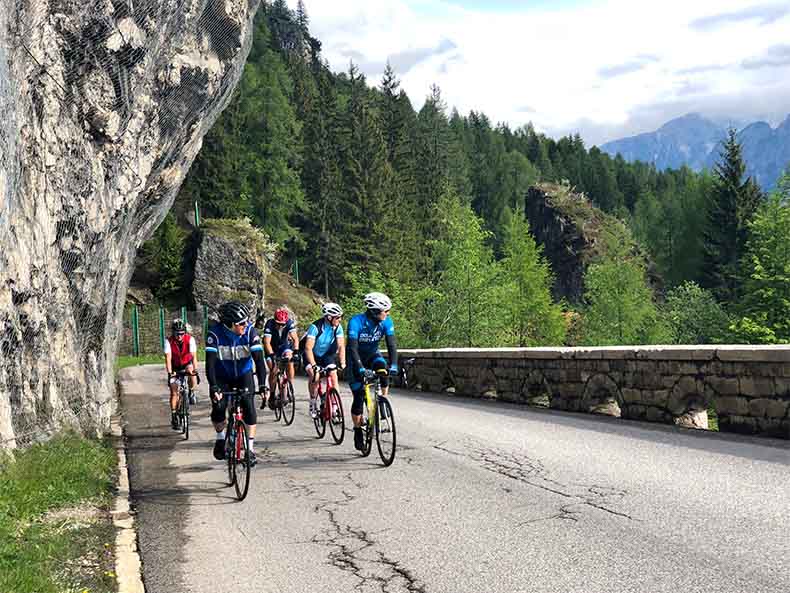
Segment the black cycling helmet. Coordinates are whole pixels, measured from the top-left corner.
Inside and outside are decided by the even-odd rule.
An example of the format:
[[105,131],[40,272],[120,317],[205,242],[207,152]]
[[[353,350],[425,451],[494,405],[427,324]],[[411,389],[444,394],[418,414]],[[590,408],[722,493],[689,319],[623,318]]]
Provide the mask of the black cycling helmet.
[[172,321],[171,326],[171,330],[173,334],[181,334],[186,333],[187,330],[185,322],[181,319],[177,318]]
[[219,312],[220,320],[225,326],[230,327],[235,324],[240,324],[249,320],[249,311],[246,306],[236,301],[229,301],[221,306]]

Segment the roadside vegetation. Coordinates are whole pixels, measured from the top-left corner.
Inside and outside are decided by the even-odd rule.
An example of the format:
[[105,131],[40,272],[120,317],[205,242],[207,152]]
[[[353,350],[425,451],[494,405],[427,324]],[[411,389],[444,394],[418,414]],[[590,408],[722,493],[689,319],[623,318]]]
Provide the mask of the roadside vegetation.
[[75,434],[64,434],[14,454],[0,452],[0,591],[8,593],[108,593],[116,591],[113,548],[115,533],[109,514],[116,469],[116,453],[108,440],[87,439]]

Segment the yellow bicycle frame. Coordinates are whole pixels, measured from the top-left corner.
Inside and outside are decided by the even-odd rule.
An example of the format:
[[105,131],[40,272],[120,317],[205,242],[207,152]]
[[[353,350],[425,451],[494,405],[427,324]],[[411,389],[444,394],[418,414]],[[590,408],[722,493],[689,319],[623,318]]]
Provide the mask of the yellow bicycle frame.
[[[371,384],[366,382],[364,383],[365,395],[368,411],[368,421],[370,430],[374,430],[376,416],[377,412],[378,396],[381,391],[381,385],[379,381],[376,381],[375,398],[371,396],[371,390],[370,388]],[[382,375],[388,372],[384,370],[378,370],[377,374]]]

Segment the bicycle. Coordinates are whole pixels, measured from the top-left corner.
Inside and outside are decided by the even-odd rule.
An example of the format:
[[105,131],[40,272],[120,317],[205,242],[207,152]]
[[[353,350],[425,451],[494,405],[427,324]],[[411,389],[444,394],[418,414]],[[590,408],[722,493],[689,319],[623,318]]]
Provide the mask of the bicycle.
[[296,365],[296,357],[289,359],[281,357],[276,357],[275,361],[277,365],[277,373],[275,378],[274,397],[274,408],[275,420],[278,421],[282,418],[285,425],[292,425],[295,414],[295,401],[293,385],[284,367],[287,362],[292,362]]
[[[396,429],[393,410],[389,400],[383,394],[380,382],[380,376],[388,374],[386,370],[380,368],[371,378],[365,377],[363,382],[364,386],[365,398],[363,404],[363,414],[364,420],[362,426],[364,441],[364,447],[360,454],[366,458],[372,450],[372,441],[375,433],[378,450],[382,461],[385,466],[391,465],[395,458],[396,442]],[[370,386],[376,384],[374,392],[375,397],[372,396]]]
[[[238,501],[244,500],[248,492],[251,472],[249,444],[246,424],[243,421],[243,415],[240,403],[240,399],[249,393],[247,389],[234,389],[227,391],[222,391],[222,396],[228,398],[228,419],[225,442],[225,455],[227,463],[228,479],[228,485],[234,485]],[[243,477],[239,475],[239,467],[243,473]]]
[[410,358],[403,361],[400,367],[399,372],[399,387],[405,389],[409,389],[408,376],[407,368],[413,368],[416,360],[415,358]]
[[341,398],[335,386],[331,373],[338,368],[335,364],[331,364],[324,368],[314,366],[314,374],[318,377],[315,396],[320,400],[318,415],[313,419],[318,438],[324,438],[327,422],[329,425],[335,444],[341,444],[344,438],[345,430],[343,406]]
[[179,400],[177,405],[176,414],[177,421],[180,428],[185,437],[185,441],[189,439],[190,411],[190,402],[194,397],[192,388],[188,386],[187,376],[197,376],[197,373],[190,373],[186,371],[177,371],[175,377],[178,384],[178,394]]

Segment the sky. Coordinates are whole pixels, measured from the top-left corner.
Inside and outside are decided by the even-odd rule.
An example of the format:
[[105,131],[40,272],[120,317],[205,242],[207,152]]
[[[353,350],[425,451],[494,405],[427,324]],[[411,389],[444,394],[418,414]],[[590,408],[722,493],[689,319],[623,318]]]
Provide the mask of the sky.
[[467,115],[470,110],[482,111],[494,122],[507,122],[513,129],[531,121],[538,130],[555,137],[578,132],[589,146],[659,128],[665,121],[689,113],[698,113],[722,123],[740,125],[761,119],[777,126],[790,112],[790,0],[607,0],[305,0],[312,35],[322,40],[322,53],[334,71],[346,71],[352,60],[368,78],[368,84],[377,85],[389,60],[416,109],[420,108],[433,83],[439,86],[448,105]]

